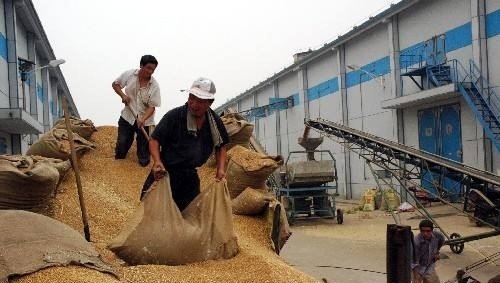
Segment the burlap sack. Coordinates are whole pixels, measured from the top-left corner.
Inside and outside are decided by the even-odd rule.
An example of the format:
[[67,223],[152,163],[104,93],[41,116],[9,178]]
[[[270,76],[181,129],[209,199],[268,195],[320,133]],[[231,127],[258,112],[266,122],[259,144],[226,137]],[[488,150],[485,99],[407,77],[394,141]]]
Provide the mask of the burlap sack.
[[[283,205],[280,205],[279,218],[279,230],[278,241],[277,246],[272,246],[278,254],[280,250],[281,250],[289,238],[292,234],[286,215],[285,209]],[[268,229],[269,237],[272,237],[272,227],[274,215],[277,205],[281,203],[276,200],[272,200],[274,201],[269,202],[268,208],[266,213],[266,217],[268,225]]]
[[[393,210],[391,211],[397,210],[400,204],[400,201],[399,197],[396,192],[395,193],[393,189],[384,189],[383,191],[383,195],[381,195],[381,201],[380,210],[384,210],[388,211]],[[387,198],[387,203],[386,201]]]
[[237,254],[238,250],[237,240],[233,231],[231,205],[227,187],[225,182],[212,182],[209,188],[202,191],[189,205],[185,210],[181,213],[172,198],[168,175],[153,184],[154,188],[147,194],[125,229],[110,243],[109,248],[125,261],[132,265],[147,264],[155,264],[176,265],[200,261],[231,258]]
[[[70,117],[70,125],[73,132],[88,140],[90,140],[91,135],[96,131],[97,131],[92,121],[88,119],[84,120],[82,120],[76,117]],[[66,129],[66,125],[65,120],[66,119],[62,118],[56,122],[54,126],[54,128],[61,129]]]
[[260,190],[256,190],[248,187],[238,196],[232,200],[232,210],[234,214],[241,215],[252,215],[259,214],[263,212],[267,204],[275,198],[267,192]]
[[232,198],[236,198],[245,188],[250,187],[256,189],[260,189],[267,190],[266,181],[269,176],[284,162],[281,156],[269,156],[255,152],[240,146],[236,146],[228,151],[227,155],[229,160],[226,175],[229,191]]
[[24,211],[14,210],[0,210],[0,225],[1,229],[0,238],[0,282],[7,282],[9,277],[17,275],[22,275],[32,273],[44,268],[55,266],[79,265],[117,276],[111,267],[102,262],[97,252],[78,232],[66,225],[51,218],[38,214]]
[[20,156],[18,157],[27,158],[31,158],[36,162],[43,162],[41,161],[47,162],[57,169],[60,175],[60,179],[62,179],[71,167],[71,163],[70,160],[63,161],[63,160],[58,159],[39,156],[34,155],[32,156]]
[[[64,129],[59,129],[55,128],[45,134],[36,142],[32,145],[30,147],[26,153],[26,155],[36,155],[44,157],[55,158],[63,160],[68,160],[71,155],[71,151],[67,131]],[[77,154],[81,155],[91,149],[95,148],[94,144],[88,141],[77,134],[73,132],[73,138]]]
[[61,177],[69,168],[69,163],[53,159],[46,159],[38,157],[33,158],[28,156],[13,156],[5,155],[0,157],[0,209],[9,209],[38,210],[46,207],[53,199],[58,182]]
[[242,118],[239,118],[231,114],[221,117],[229,137],[230,143],[227,147],[231,148],[236,145],[240,145],[249,148],[249,141],[253,133],[254,125],[248,122]]
[[363,211],[373,211],[375,208],[375,199],[376,189],[370,188],[364,191],[361,197],[360,202]]

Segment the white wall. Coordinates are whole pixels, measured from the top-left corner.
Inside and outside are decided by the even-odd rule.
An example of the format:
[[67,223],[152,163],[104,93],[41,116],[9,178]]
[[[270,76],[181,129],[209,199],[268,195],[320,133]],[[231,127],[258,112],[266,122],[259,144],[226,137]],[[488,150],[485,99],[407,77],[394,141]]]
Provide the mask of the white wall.
[[[401,50],[430,39],[434,36],[443,34],[450,30],[470,22],[471,17],[470,12],[470,0],[442,0],[438,1],[424,0],[399,14],[399,41]],[[418,87],[411,81],[409,77],[403,77],[404,94],[411,94],[419,91]]]
[[[363,72],[355,72],[348,69],[347,81],[348,81],[347,97],[348,117],[348,126],[352,128],[371,133],[389,139],[394,139],[394,130],[392,110],[381,109],[380,102],[391,97],[391,89],[388,81],[383,86],[380,82],[381,78],[361,82],[370,76]],[[355,65],[375,75],[381,75],[380,71],[370,65],[366,67],[365,66],[389,56],[389,39],[386,24],[380,24],[349,42],[346,45],[346,66]],[[369,170],[365,163],[364,159],[361,159],[357,153],[350,152],[351,168],[351,182],[353,197],[358,198],[366,188],[373,187],[375,183]],[[390,71],[389,60],[385,59],[387,71]],[[385,80],[389,79],[389,74],[384,75]],[[349,81],[355,85],[349,86]]]
[[[282,111],[280,111],[280,122],[281,146],[282,156],[288,156],[289,151],[301,150],[301,147],[297,144],[298,138],[303,133],[304,127],[303,121],[304,117],[304,102],[302,98],[299,98],[299,104],[293,107]],[[298,76],[296,72],[293,72],[278,80],[279,97],[284,98],[288,97],[291,95],[298,93]]]
[[324,82],[338,75],[338,66],[336,57],[336,53],[330,52],[307,64],[307,72],[308,86],[309,88]]
[[[18,58],[26,59],[27,61],[28,57],[27,34],[24,26],[21,22],[19,18],[17,18],[16,25],[16,49]],[[24,95],[23,92],[23,83],[20,78],[19,73],[18,74],[19,78],[18,79],[18,90],[21,98],[19,101],[20,104],[19,107],[23,107],[22,104],[23,102],[25,104],[25,108],[26,112],[30,113],[30,104],[29,85],[26,80],[24,84]]]
[[400,47],[403,49],[431,38],[431,37],[442,34],[449,30],[466,23],[470,21],[470,0],[442,0],[438,1],[430,0],[424,0],[399,14],[399,27],[400,31],[399,36]]
[[[277,134],[276,129],[276,113],[272,112],[269,116],[257,119],[256,123],[258,123],[258,135],[259,141],[269,155],[277,155],[277,143],[276,138]],[[269,86],[261,90],[257,95],[257,105],[260,106],[269,105],[269,98],[274,97],[273,86],[269,84]]]
[[16,25],[16,40],[17,56],[24,59],[28,59],[28,54],[27,37],[27,33],[25,28],[19,18],[17,18]]
[[[346,52],[345,59],[346,61],[345,66],[353,65],[362,66],[389,55],[389,51],[387,27],[385,24],[380,24],[360,35],[346,43]],[[347,72],[352,72],[348,68]]]
[[[490,85],[490,87],[494,87],[494,90],[497,95],[500,95],[500,52],[498,52],[500,49],[500,34],[492,37],[488,38],[487,42],[488,54],[488,78]],[[493,160],[494,158],[493,167],[493,172],[496,172],[496,174],[500,175],[500,152],[493,148]],[[500,1],[488,1],[488,5],[495,6],[496,10],[500,9]]]
[[500,9],[500,1],[488,0],[486,2],[486,9],[487,13],[490,13]]
[[254,107],[254,99],[253,95],[250,95],[244,98],[240,101],[241,106],[241,110],[243,111],[248,110]]
[[50,80],[50,84],[49,91],[50,89],[50,94],[48,94],[49,102],[49,109],[48,107],[49,113],[49,124],[51,128],[57,120],[52,114],[53,110],[52,111],[53,104],[57,109],[57,85],[54,80]]
[[[35,86],[35,91],[37,99],[37,105],[38,121],[43,124],[44,107],[43,106],[43,98],[39,98],[37,92],[38,86],[42,87],[43,92],[44,82],[42,81],[41,70],[39,70],[35,72],[37,86]],[[40,59],[41,58],[38,52],[36,52],[36,62],[37,66],[42,66],[43,64]],[[44,95],[48,95],[47,93]]]
[[[336,53],[330,52],[323,56],[312,62],[307,64],[307,72],[308,88],[312,88],[318,85],[334,78],[334,77],[338,77],[338,65],[336,59]],[[309,103],[309,108],[310,118],[313,119],[327,115],[331,115],[336,112],[339,106],[341,107],[341,103],[335,104],[324,104],[326,97],[332,96],[334,94],[329,94],[318,99],[311,100]]]
[[496,93],[500,95],[500,63],[499,65],[500,59],[500,35],[495,35],[497,36],[491,37],[487,40],[488,56],[488,78],[491,86],[493,86]]
[[6,27],[5,22],[5,12],[4,0],[0,1],[0,32],[4,35],[5,35],[5,31]]
[[[423,0],[399,14],[399,39],[400,49],[404,49],[461,26],[470,22],[470,0]],[[370,80],[359,84],[359,80],[352,86],[347,89],[348,125],[353,128],[365,131],[390,140],[397,141],[396,111],[381,109],[380,102],[391,98],[392,86],[390,79],[391,74],[385,74],[385,88],[376,80]],[[446,101],[433,102],[403,110],[404,140],[407,145],[418,149],[418,110],[453,103],[460,102],[463,152],[463,163],[478,168],[483,168],[479,156],[484,154],[480,145],[483,128],[476,120],[468,106],[460,96]],[[389,40],[387,24],[380,24],[346,43],[346,65],[356,65],[362,67],[373,62],[389,56]],[[303,134],[304,102],[301,96],[299,104],[292,108],[279,113],[281,126],[280,130],[282,154],[286,157],[289,151],[302,149],[297,143],[297,138]],[[327,54],[307,64],[306,69],[309,89],[339,75],[335,50]],[[342,122],[342,107],[340,91],[309,101],[310,118],[320,117],[335,122]],[[363,190],[375,186],[371,173],[356,153],[349,153],[351,160],[351,177],[354,198],[359,197]],[[489,78],[492,86],[500,86],[500,52],[494,52],[500,49],[500,35],[488,39]],[[284,98],[299,92],[299,78],[297,73],[291,73],[277,80],[279,97]],[[340,192],[346,194],[343,187],[344,159],[341,146],[335,141],[326,138],[320,149],[332,150],[337,160],[341,188]],[[259,121],[259,134],[262,138],[262,143],[267,145],[273,138],[269,131],[275,124],[275,116],[271,115]],[[467,68],[468,61],[472,56],[472,47],[469,45],[446,53],[448,60],[457,59]],[[257,98],[259,105],[268,104],[268,98],[273,96],[272,87],[262,90]],[[488,14],[500,8],[500,1],[492,1],[486,0]],[[494,160],[494,171],[500,174],[500,154],[493,148]],[[412,81],[405,83],[405,93],[418,92],[417,88]],[[253,108],[253,97],[242,101],[242,110]],[[317,156],[325,160],[327,156]],[[500,94],[500,88],[497,87],[497,94]],[[311,136],[320,136],[313,132]]]
[[[8,73],[8,68],[6,59],[0,56],[0,108],[5,108],[9,107],[9,101],[8,96],[9,96]],[[4,1],[2,0],[0,2],[0,33],[2,38],[6,39],[6,31],[5,20],[4,5]],[[5,39],[5,45],[6,41]]]

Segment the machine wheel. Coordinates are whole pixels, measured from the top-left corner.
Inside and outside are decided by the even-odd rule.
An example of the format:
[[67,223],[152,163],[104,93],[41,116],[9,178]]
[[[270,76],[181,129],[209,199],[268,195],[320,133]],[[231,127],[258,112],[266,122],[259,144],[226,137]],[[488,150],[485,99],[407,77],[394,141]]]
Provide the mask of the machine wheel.
[[336,214],[337,222],[338,224],[342,224],[343,222],[343,211],[341,209],[337,209],[337,216]]
[[[453,253],[458,254],[462,253],[464,249],[464,242],[450,245],[450,248]],[[451,234],[450,235],[450,239],[462,238],[461,237],[461,235],[457,233],[453,233]]]

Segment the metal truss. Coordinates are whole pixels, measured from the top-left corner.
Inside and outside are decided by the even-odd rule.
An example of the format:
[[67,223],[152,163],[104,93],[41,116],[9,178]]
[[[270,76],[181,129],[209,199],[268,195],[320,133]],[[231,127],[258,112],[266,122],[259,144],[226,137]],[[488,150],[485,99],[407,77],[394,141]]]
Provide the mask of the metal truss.
[[[305,125],[316,130],[321,134],[339,143],[348,150],[356,153],[365,160],[369,167],[379,188],[383,184],[394,189],[396,193],[412,198],[420,213],[434,222],[437,228],[441,230],[447,239],[447,243],[454,253],[461,253],[465,242],[493,236],[500,235],[500,228],[498,222],[494,225],[470,213],[472,208],[468,207],[467,198],[470,190],[474,189],[483,192],[487,190],[498,190],[500,186],[500,177],[496,175],[432,154],[360,131],[323,119],[310,120],[306,118]],[[486,225],[494,229],[493,231],[466,237],[462,237],[456,233],[447,234],[433,218],[416,196],[409,190],[410,186],[426,192],[442,202],[449,205],[478,223]],[[421,186],[419,182],[425,172],[436,173],[461,183],[466,187],[463,211],[455,205],[447,201],[447,190],[441,187],[436,180],[432,182],[438,194],[434,194]],[[388,174],[385,178],[378,175],[373,165],[384,170]],[[398,219],[392,214],[396,223],[400,223]],[[496,209],[496,213],[500,216],[500,210]]]

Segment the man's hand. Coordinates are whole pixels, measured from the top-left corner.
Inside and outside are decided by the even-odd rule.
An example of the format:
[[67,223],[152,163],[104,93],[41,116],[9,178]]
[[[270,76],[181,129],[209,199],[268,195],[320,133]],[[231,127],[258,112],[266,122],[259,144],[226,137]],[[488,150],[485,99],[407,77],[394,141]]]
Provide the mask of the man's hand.
[[137,126],[139,129],[143,127],[144,127],[145,123],[145,121],[143,117],[139,117],[137,119],[136,118]]
[[217,169],[216,175],[215,177],[217,181],[222,181],[220,180],[224,179],[226,174],[224,170],[219,169],[218,171]]
[[129,96],[125,95],[122,95],[121,97],[122,99],[122,103],[126,104],[124,105],[129,105],[130,101],[131,100]]
[[152,170],[156,181],[164,177],[166,173],[166,170],[162,162],[160,161],[156,162],[154,162],[153,165]]

